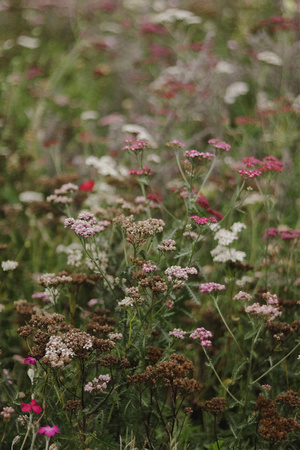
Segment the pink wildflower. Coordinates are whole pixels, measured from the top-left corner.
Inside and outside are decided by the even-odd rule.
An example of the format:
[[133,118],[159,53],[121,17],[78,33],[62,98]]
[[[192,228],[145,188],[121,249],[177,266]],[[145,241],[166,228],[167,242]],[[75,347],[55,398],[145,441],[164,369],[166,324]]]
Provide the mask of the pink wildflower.
[[243,291],[239,291],[239,293],[234,296],[233,299],[234,300],[244,300],[248,301],[252,300],[252,295],[249,294]]
[[225,142],[224,141],[220,141],[219,139],[214,138],[212,139],[211,139],[207,142],[210,144],[214,147],[219,149],[223,149],[227,151],[229,151],[231,148],[231,146]]
[[253,170],[247,169],[240,169],[239,171],[238,169],[238,174],[245,179],[252,178],[257,177],[255,176],[259,176],[263,173],[262,171],[257,169]]
[[157,269],[157,266],[156,265],[148,264],[144,264],[142,268],[143,272],[151,272]]
[[199,339],[200,341],[200,345],[203,346],[212,346],[212,342],[210,340],[213,336],[211,332],[202,327],[201,328],[197,328],[194,332],[190,333],[190,338],[195,339],[193,340]]
[[213,291],[218,291],[225,290],[226,288],[226,286],[224,285],[212,282],[207,282],[209,283],[204,283],[200,284],[199,288],[201,293],[209,292],[209,293]]
[[41,413],[42,411],[42,407],[38,405],[38,403],[34,399],[28,404],[20,402],[22,403],[20,403],[22,407],[21,410],[23,412],[28,412],[32,410],[33,412],[37,413]]
[[206,152],[200,152],[196,150],[192,149],[193,150],[186,151],[184,152],[184,156],[187,158],[193,159],[196,158],[200,160],[205,159],[212,160],[216,155],[212,153]]
[[185,331],[179,330],[181,329],[174,328],[172,332],[171,330],[169,333],[170,336],[173,336],[179,339],[184,339],[187,332]]
[[129,170],[129,175],[140,175],[138,176],[146,175],[151,176],[152,174],[151,169],[148,167],[144,166],[141,168],[136,170],[136,169]]
[[164,303],[168,308],[173,309],[174,307],[174,301],[172,299],[169,299]]
[[272,321],[277,317],[282,315],[282,312],[278,310],[279,309],[271,305],[260,305],[259,303],[255,303],[245,308],[245,312],[248,313],[258,315],[266,318],[271,321]]
[[262,296],[265,300],[267,300],[268,305],[278,305],[279,303],[279,302],[278,298],[276,294],[272,294],[269,292],[265,293],[263,293]]
[[176,140],[171,141],[167,143],[166,142],[166,146],[173,148],[185,148],[185,144],[175,139]]
[[200,225],[204,225],[208,223],[209,222],[216,223],[217,221],[218,220],[214,217],[200,217],[196,215],[188,217],[195,222]]
[[59,433],[59,429],[56,425],[52,427],[51,427],[48,425],[44,427],[40,427],[38,431],[39,434],[44,434],[49,437],[53,436],[57,433]]
[[35,358],[34,358],[30,356],[25,359],[24,360],[24,364],[28,364],[29,363],[30,365],[34,365],[36,362]]
[[149,147],[149,143],[143,140],[137,140],[135,141],[131,140],[127,140],[125,141],[127,145],[121,148],[121,150],[130,150],[135,152],[137,151],[141,151],[148,147]]
[[0,414],[3,417],[4,421],[9,421],[11,417],[14,413],[15,412],[14,408],[10,407],[3,407],[3,409],[1,413]]

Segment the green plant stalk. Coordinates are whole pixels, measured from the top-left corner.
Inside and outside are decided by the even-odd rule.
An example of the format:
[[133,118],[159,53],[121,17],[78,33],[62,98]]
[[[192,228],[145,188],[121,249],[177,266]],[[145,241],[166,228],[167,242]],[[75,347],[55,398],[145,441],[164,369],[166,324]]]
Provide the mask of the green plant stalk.
[[205,347],[202,347],[205,354],[209,362],[209,366],[211,367],[217,378],[220,383],[225,390],[231,397],[232,399],[240,405],[243,405],[243,403],[236,398],[229,390],[224,384],[220,378],[215,368],[211,359],[208,355],[206,351]]
[[245,356],[242,350],[233,333],[227,323],[220,309],[216,298],[212,295],[211,296],[214,302],[216,308],[225,326],[232,337],[242,355]]
[[270,372],[276,367],[284,361],[300,346],[300,341],[288,354],[273,366],[265,372],[265,373],[255,380],[251,382],[251,384],[255,384],[257,382],[262,378],[268,374]]

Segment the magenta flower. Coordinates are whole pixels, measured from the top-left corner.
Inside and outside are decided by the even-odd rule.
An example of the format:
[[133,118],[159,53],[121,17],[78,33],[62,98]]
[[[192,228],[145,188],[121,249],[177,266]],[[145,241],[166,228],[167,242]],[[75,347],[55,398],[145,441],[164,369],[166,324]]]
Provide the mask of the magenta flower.
[[23,412],[28,412],[32,411],[36,413],[41,413],[42,411],[42,407],[38,405],[38,403],[34,399],[28,404],[20,402],[22,403],[20,403],[22,407],[21,410]]
[[25,359],[24,360],[24,364],[28,364],[28,363],[32,365],[34,365],[36,362],[35,358],[34,358],[30,356]]
[[216,291],[220,291],[226,289],[226,286],[224,285],[212,282],[207,282],[209,283],[204,283],[200,284],[199,288],[201,293]]
[[44,427],[40,427],[38,431],[39,434],[44,434],[49,437],[53,436],[57,433],[59,433],[59,429],[56,425],[52,427],[51,427],[48,425]]

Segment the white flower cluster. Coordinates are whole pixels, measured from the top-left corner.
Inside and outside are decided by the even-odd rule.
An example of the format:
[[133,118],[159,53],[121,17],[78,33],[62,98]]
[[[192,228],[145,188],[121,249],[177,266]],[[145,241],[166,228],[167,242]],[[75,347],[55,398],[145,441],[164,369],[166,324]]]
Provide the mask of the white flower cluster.
[[55,286],[59,285],[60,284],[65,284],[69,282],[72,282],[72,278],[69,276],[64,275],[60,276],[54,273],[48,273],[41,275],[38,281],[38,283],[46,287]]
[[230,261],[235,262],[239,261],[242,262],[246,256],[246,252],[238,251],[236,249],[227,247],[234,241],[238,239],[238,234],[247,226],[242,223],[237,222],[232,225],[231,230],[227,230],[219,227],[214,228],[210,225],[210,229],[216,230],[214,239],[218,241],[217,247],[210,252],[215,262],[225,262]]
[[85,161],[86,165],[91,166],[97,169],[98,173],[104,176],[109,176],[116,177],[120,178],[120,175],[122,178],[128,176],[128,169],[122,166],[117,166],[116,160],[109,156],[104,156],[100,158],[98,158],[94,156],[90,156]]
[[1,265],[4,272],[5,271],[9,271],[17,269],[18,263],[17,261],[8,260],[6,261],[2,261]]
[[58,368],[62,368],[66,365],[71,362],[72,359],[75,355],[74,351],[65,344],[63,340],[60,336],[51,336],[46,346],[46,350],[45,355],[43,358],[43,362],[50,365],[51,367]]
[[37,202],[39,202],[43,201],[43,195],[44,194],[33,191],[23,191],[19,196],[19,200],[24,203]]
[[166,274],[169,281],[172,281],[172,279],[179,279],[188,280],[188,275],[196,274],[198,273],[197,269],[193,267],[189,268],[190,267],[183,268],[180,266],[172,266],[168,268],[167,268],[164,273]]
[[94,391],[102,392],[107,389],[107,384],[111,379],[112,378],[108,375],[101,375],[97,378],[94,378],[92,381],[87,383],[84,388],[85,391],[90,393]]
[[168,240],[163,240],[161,245],[158,245],[158,250],[162,252],[166,252],[175,251],[176,249],[176,241],[171,239],[166,239]]

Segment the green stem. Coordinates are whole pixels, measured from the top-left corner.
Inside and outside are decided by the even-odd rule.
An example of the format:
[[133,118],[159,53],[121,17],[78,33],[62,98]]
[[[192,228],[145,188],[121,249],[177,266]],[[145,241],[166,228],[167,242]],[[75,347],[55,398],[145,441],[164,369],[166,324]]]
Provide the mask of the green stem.
[[255,384],[257,382],[262,378],[268,374],[270,372],[276,367],[280,364],[287,358],[299,347],[300,343],[300,341],[288,354],[273,366],[265,372],[265,373],[255,380],[251,382],[251,384]]
[[211,367],[217,378],[220,383],[225,390],[232,398],[235,401],[239,404],[242,405],[242,402],[237,399],[229,390],[224,384],[220,378],[217,372],[216,371],[211,359],[210,358],[207,353],[205,347],[202,347],[205,354],[209,362],[209,366]]
[[236,339],[234,335],[228,325],[218,305],[217,299],[213,296],[211,296],[214,302],[216,308],[222,320],[228,331],[232,337],[242,355],[245,356]]

